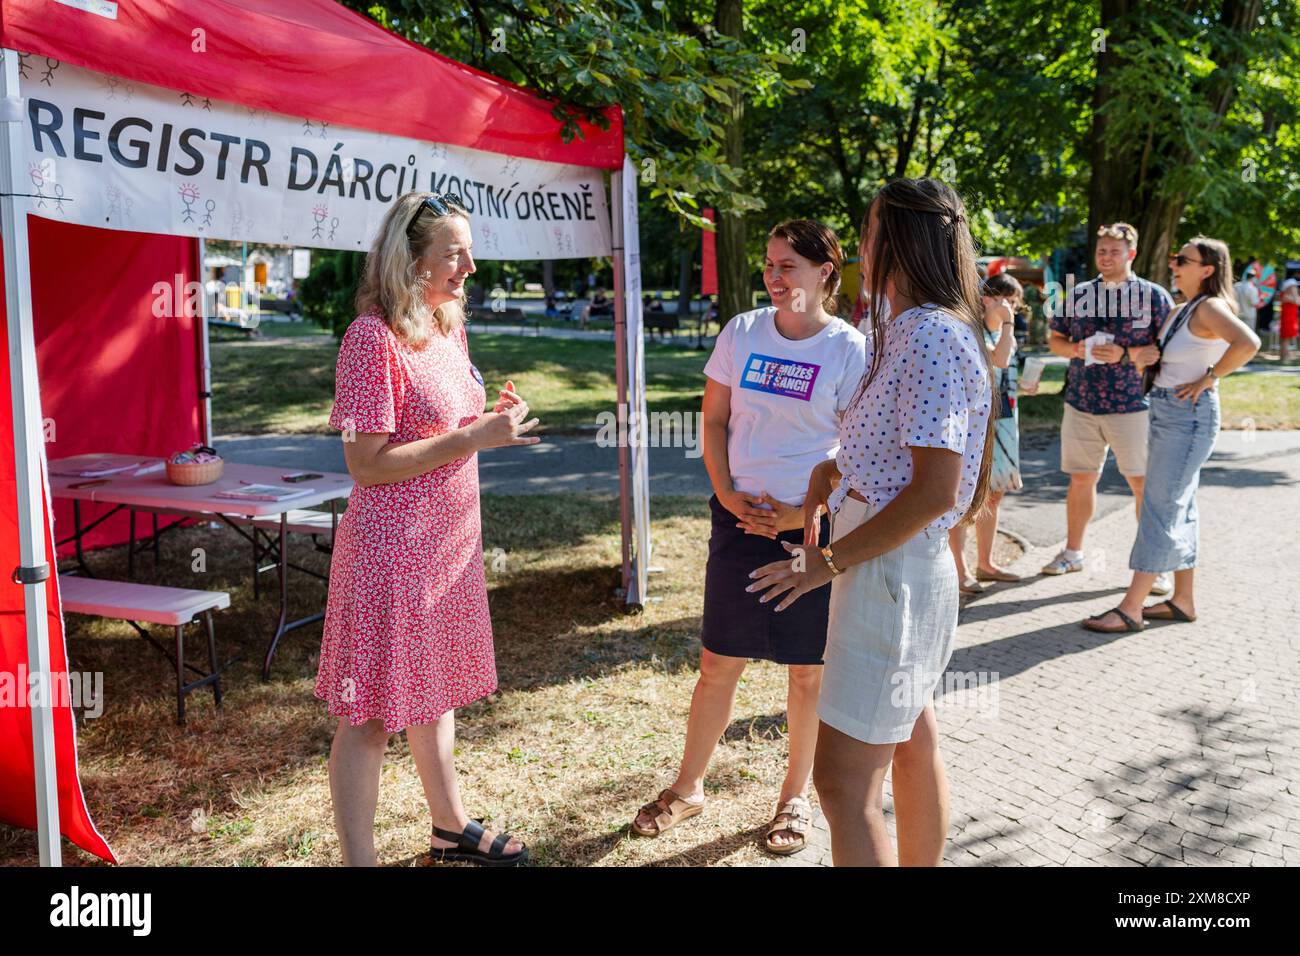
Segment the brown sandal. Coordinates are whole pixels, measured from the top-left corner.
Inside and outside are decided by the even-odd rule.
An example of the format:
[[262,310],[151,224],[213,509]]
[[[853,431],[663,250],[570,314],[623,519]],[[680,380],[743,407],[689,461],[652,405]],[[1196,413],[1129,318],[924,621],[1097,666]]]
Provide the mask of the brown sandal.
[[[812,817],[811,806],[806,798],[798,796],[781,805],[768,827],[764,842],[768,852],[779,855],[789,855],[803,850],[807,844],[807,834]],[[790,832],[799,838],[795,841],[783,843],[774,842],[772,837],[781,832]]]
[[981,568],[977,568],[975,574],[976,580],[980,582],[1000,582],[1017,583],[1023,580],[1022,576],[1001,569],[993,570],[986,570]]
[[702,812],[703,803],[694,804],[683,799],[671,789],[664,789],[655,800],[642,806],[638,812],[638,817],[643,813],[652,814],[654,818],[650,827],[644,828],[638,826],[635,817],[631,825],[631,832],[644,837],[656,837],[673,826]]

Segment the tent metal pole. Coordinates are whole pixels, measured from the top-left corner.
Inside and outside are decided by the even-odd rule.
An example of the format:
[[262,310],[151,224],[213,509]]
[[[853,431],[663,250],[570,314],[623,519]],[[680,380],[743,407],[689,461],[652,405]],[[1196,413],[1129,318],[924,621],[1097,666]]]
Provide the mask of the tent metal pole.
[[626,307],[626,278],[624,270],[623,172],[622,167],[612,171],[610,184],[614,289],[614,329],[616,368],[616,398],[618,418],[618,451],[622,570],[621,579],[624,596],[629,598],[632,572],[632,489],[628,427],[632,419],[632,410],[630,405]]
[[0,87],[0,189],[0,228],[2,232],[14,439],[15,484],[21,565],[11,573],[23,586],[29,677],[35,677],[41,692],[39,702],[29,701],[32,725],[36,812],[40,865],[62,866],[53,713],[55,683],[51,676],[45,582],[52,570],[46,562],[42,459],[44,453],[31,300],[30,255],[26,213],[15,197],[15,171],[27,166],[22,134],[22,103],[19,90],[18,52],[7,48],[2,51],[3,67]]
[[206,272],[205,262],[206,256],[206,239],[202,237],[197,240],[198,260],[198,280],[200,287],[198,320],[200,324],[199,332],[201,347],[201,395],[203,402],[202,440],[205,445],[212,446],[211,371],[210,344],[207,309]]

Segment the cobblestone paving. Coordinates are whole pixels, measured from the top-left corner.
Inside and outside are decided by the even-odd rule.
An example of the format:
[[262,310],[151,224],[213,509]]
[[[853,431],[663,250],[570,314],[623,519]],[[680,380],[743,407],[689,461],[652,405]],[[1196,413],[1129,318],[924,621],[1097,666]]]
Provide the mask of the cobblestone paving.
[[[937,705],[951,792],[951,825],[945,863],[953,865],[1300,865],[1300,514],[1300,453],[1206,467],[1199,495],[1201,542],[1194,624],[1156,624],[1137,634],[1101,635],[1081,629],[1080,620],[1117,604],[1128,578],[1127,559],[1136,524],[1130,508],[1094,521],[1085,544],[1087,567],[1080,573],[999,586],[964,609],[949,675],[975,674],[975,681],[950,687]],[[819,813],[808,849],[773,865],[831,865],[829,833]],[[1013,570],[1034,574],[1056,549],[1034,548]],[[893,834],[892,799],[886,786],[886,811]]]

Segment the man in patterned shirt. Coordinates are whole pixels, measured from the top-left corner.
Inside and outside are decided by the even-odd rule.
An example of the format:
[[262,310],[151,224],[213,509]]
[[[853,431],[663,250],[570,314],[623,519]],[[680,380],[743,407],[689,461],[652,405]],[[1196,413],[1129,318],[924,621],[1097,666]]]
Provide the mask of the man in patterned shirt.
[[[1142,378],[1132,359],[1132,353],[1153,342],[1155,333],[1174,306],[1169,293],[1159,285],[1136,276],[1132,270],[1138,235],[1135,227],[1122,222],[1100,227],[1094,255],[1099,276],[1067,291],[1064,306],[1050,318],[1050,351],[1069,360],[1061,434],[1061,469],[1071,475],[1066,507],[1068,530],[1066,548],[1042,569],[1044,574],[1059,574],[1083,570],[1083,536],[1095,510],[1097,484],[1105,464],[1108,449],[1114,449],[1117,464],[1134,494],[1136,508],[1140,509],[1146,467],[1148,403],[1142,391]],[[1158,580],[1154,593],[1169,593],[1157,589],[1170,584]]]

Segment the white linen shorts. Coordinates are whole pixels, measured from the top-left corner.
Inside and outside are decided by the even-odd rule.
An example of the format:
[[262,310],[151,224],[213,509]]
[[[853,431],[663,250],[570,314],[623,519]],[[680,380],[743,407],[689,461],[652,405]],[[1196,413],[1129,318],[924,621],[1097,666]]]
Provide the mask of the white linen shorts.
[[[833,578],[822,683],[817,709],[820,720],[843,733],[865,743],[880,744],[907,742],[926,703],[931,702],[953,652],[959,606],[958,582],[946,532],[922,532],[888,553],[852,566]],[[831,522],[831,540],[836,541],[864,523],[878,508],[847,495]]]

